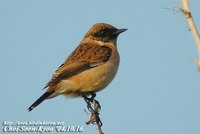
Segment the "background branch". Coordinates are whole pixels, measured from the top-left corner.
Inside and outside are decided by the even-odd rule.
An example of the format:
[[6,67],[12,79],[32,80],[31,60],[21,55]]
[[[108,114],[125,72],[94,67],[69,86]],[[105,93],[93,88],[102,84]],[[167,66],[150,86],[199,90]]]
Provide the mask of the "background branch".
[[200,39],[199,34],[193,19],[189,4],[189,0],[181,0],[181,1],[183,5],[184,9],[180,7],[179,6],[179,10],[183,13],[190,28],[190,30],[192,33],[197,45],[198,59],[195,60],[195,62],[197,65],[198,71],[200,71]]

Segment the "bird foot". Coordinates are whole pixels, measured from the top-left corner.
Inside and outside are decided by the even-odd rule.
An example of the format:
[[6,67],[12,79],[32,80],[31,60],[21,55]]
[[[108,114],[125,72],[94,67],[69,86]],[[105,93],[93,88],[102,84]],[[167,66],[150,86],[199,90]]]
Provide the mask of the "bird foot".
[[97,124],[97,126],[101,127],[103,124],[100,119],[99,114],[100,109],[101,111],[101,106],[99,102],[95,99],[96,95],[95,93],[92,93],[90,98],[84,95],[81,96],[84,98],[84,99],[87,105],[88,112],[89,111],[91,112],[91,116],[89,120],[89,121],[86,122],[87,125],[92,124]]
[[92,92],[91,97],[88,97],[84,95],[81,95],[84,99],[87,104],[87,107],[90,112],[92,111],[91,107],[92,108],[91,104],[93,103],[93,109],[95,112],[99,112],[101,110],[101,106],[99,102],[95,99],[96,95],[97,94],[93,93]]

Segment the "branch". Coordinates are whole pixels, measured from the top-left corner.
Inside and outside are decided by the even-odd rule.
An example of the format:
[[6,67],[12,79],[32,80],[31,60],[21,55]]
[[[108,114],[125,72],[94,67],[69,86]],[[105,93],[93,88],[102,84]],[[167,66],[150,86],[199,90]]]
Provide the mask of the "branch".
[[179,8],[179,9],[183,14],[184,15],[189,26],[195,40],[197,45],[198,59],[195,60],[195,62],[197,65],[198,71],[200,71],[200,37],[197,29],[194,22],[190,9],[189,2],[188,0],[181,0],[182,3],[184,7],[184,9],[180,7]]
[[[92,94],[92,96],[93,97],[89,98],[84,95],[81,96],[84,98],[84,99],[87,105],[88,111],[90,111],[91,116],[89,120],[89,121],[86,122],[87,125],[92,124],[96,124],[98,128],[99,132],[99,134],[103,134],[102,130],[101,126],[102,128],[102,124],[103,125],[99,116],[99,112],[101,108],[100,103],[95,99],[96,95],[97,94]],[[85,109],[84,111],[87,113]],[[92,105],[93,103],[93,107]]]

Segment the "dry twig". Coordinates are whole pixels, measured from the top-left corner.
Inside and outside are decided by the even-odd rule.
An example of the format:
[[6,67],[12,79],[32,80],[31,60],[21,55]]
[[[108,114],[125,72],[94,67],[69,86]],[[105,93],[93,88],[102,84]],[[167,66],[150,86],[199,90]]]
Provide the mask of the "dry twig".
[[[84,95],[81,96],[84,98],[84,99],[87,105],[87,108],[91,115],[90,119],[88,119],[90,120],[86,122],[87,125],[92,124],[96,124],[98,128],[99,132],[99,134],[103,134],[102,130],[101,126],[102,128],[102,124],[103,125],[99,116],[99,112],[101,108],[100,103],[95,99],[96,95],[97,94],[92,94],[92,96],[93,97],[89,98]],[[87,113],[87,112],[85,109],[84,111]]]
[[197,45],[198,57],[198,58],[199,59],[195,60],[196,65],[197,63],[198,71],[200,71],[200,39],[199,34],[194,22],[190,9],[189,2],[188,0],[181,0],[182,3],[184,7],[184,9],[180,7],[178,7],[181,12],[183,13],[190,28],[190,30],[192,33]]

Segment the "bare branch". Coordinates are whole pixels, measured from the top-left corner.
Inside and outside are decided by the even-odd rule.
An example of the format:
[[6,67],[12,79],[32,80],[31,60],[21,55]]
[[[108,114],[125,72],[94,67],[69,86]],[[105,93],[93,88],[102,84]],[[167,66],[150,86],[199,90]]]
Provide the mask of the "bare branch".
[[[86,122],[87,125],[92,124],[96,124],[98,128],[99,132],[99,134],[103,134],[102,130],[101,126],[102,128],[102,124],[103,125],[99,116],[99,112],[101,108],[100,104],[95,98],[96,94],[92,94],[92,96],[93,97],[89,98],[83,95],[82,96],[84,99],[87,105],[88,111],[90,111],[91,116],[89,120],[89,121]],[[84,108],[84,110],[88,115],[88,113]],[[92,105],[93,103],[93,107]]]
[[200,39],[199,34],[193,19],[192,14],[190,10],[189,1],[187,0],[181,0],[182,3],[184,7],[184,9],[180,7],[179,8],[179,9],[183,14],[185,17],[188,24],[190,28],[190,30],[192,33],[197,45],[198,57],[198,59],[193,61],[197,62],[196,63],[198,68],[198,71],[200,71]]

